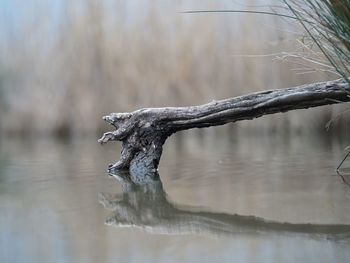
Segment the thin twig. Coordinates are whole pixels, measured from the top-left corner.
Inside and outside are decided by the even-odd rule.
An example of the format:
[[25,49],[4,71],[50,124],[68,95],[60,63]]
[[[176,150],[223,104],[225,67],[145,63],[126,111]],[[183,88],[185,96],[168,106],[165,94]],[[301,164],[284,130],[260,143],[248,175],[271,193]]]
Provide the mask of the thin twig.
[[341,174],[340,172],[340,168],[344,162],[350,154],[350,151],[349,151],[340,163],[336,169],[337,174],[340,176],[343,182],[344,183],[349,187],[350,187],[350,183],[345,179],[344,174]]
[[[234,10],[224,9],[222,10],[201,10],[183,11],[179,13],[183,13],[187,14],[202,13],[239,13],[254,14],[269,15],[292,19],[296,20],[300,20],[300,18],[293,16],[285,14],[278,13],[265,11],[261,11],[245,10]],[[313,24],[312,21],[310,21],[302,19],[302,21],[312,24]]]

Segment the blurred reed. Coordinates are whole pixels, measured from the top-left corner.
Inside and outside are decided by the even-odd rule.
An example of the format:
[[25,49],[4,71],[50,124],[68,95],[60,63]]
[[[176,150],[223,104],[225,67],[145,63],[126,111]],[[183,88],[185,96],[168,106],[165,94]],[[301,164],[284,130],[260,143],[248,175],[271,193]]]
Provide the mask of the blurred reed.
[[[105,129],[101,116],[113,112],[131,111],[142,107],[181,106],[199,104],[260,90],[281,88],[337,77],[316,69],[311,73],[303,74],[305,65],[293,60],[293,54],[305,51],[303,46],[296,46],[296,40],[304,34],[297,22],[277,17],[247,14],[184,14],[180,11],[199,9],[226,8],[247,9],[262,2],[272,5],[282,1],[242,1],[249,6],[233,5],[230,0],[215,4],[210,1],[120,1],[97,0],[75,1],[61,1],[58,11],[48,4],[42,4],[38,1],[30,0],[26,5],[33,4],[32,12],[21,18],[17,26],[11,26],[5,15],[1,19],[4,25],[0,40],[0,129],[3,134],[54,134],[62,136],[88,134],[93,134]],[[342,106],[308,110],[307,114],[300,112],[269,116],[253,122],[237,123],[238,127],[260,131],[311,130],[324,130],[324,126],[329,119],[341,112]],[[350,122],[345,117],[340,120],[342,127],[347,127]]]

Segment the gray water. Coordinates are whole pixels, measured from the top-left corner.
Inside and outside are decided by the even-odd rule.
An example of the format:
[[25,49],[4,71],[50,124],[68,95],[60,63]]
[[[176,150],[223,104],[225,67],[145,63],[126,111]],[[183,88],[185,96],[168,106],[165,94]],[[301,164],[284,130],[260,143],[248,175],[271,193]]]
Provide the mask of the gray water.
[[[341,140],[330,135],[325,137],[292,135],[254,135],[233,133],[229,136],[221,129],[210,129],[199,133],[195,130],[170,138],[166,144],[159,171],[161,180],[146,188],[128,187],[106,173],[107,164],[116,161],[119,155],[119,143],[103,146],[96,144],[96,137],[65,142],[46,139],[36,140],[1,139],[0,144],[0,262],[215,262],[350,262],[350,190],[333,171],[345,153],[343,149],[349,142],[347,138]],[[343,165],[350,167],[350,161]]]

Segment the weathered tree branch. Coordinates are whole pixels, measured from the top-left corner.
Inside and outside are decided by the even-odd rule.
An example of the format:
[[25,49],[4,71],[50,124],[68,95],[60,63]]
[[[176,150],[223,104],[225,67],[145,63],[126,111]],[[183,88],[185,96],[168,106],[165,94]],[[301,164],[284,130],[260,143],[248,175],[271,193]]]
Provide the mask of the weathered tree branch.
[[115,164],[109,166],[109,169],[130,169],[131,173],[141,174],[140,171],[151,173],[157,169],[162,152],[162,147],[167,138],[172,134],[179,131],[194,128],[201,128],[226,124],[226,123],[257,118],[264,115],[331,104],[346,102],[350,101],[350,87],[347,81],[343,80],[338,80],[334,81],[322,82],[303,86],[284,89],[264,91],[218,101],[214,101],[200,106],[152,108],[141,109],[130,113],[112,113],[102,118],[115,127],[115,131],[105,133],[99,141],[101,143],[105,143],[112,140],[122,141],[123,142],[120,160]]

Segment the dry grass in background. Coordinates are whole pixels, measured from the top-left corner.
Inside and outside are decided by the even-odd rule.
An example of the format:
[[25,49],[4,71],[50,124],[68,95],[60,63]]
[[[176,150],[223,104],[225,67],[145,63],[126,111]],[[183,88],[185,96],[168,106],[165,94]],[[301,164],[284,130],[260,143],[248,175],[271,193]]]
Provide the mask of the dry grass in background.
[[[247,9],[247,6],[235,5],[228,1],[216,6],[204,1],[192,1],[187,5],[179,1],[148,1],[140,5],[134,2],[88,0],[80,2],[65,1],[62,5],[61,15],[55,21],[42,5],[26,20],[14,32],[3,34],[0,56],[0,128],[5,133],[51,133],[63,135],[71,134],[94,133],[104,128],[101,116],[111,112],[131,111],[141,107],[180,106],[198,104],[260,90],[282,88],[336,77],[322,72],[303,74],[302,65],[290,62],[293,58],[289,56],[287,62],[282,52],[293,52],[304,47],[296,45],[296,41],[303,33],[297,23],[276,17],[247,14],[183,14],[178,11],[193,9],[228,8]],[[326,107],[320,109],[294,112],[283,115],[274,115],[249,123],[244,122],[236,125],[261,130],[317,130],[322,129],[330,117],[338,114],[340,108]],[[261,3],[274,4],[281,1],[242,1],[252,5]],[[342,119],[343,126],[349,123]],[[280,55],[264,56],[271,53]]]

